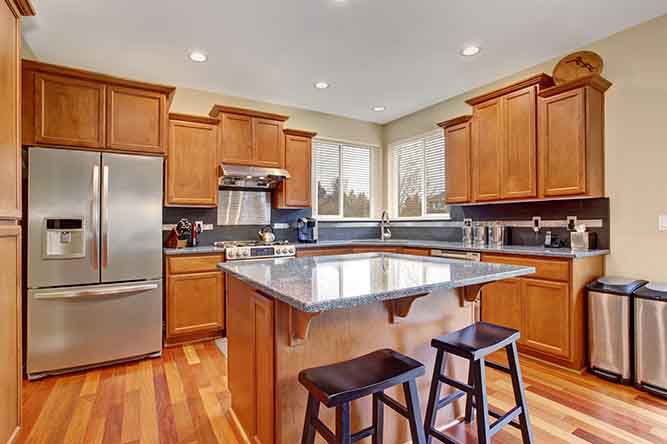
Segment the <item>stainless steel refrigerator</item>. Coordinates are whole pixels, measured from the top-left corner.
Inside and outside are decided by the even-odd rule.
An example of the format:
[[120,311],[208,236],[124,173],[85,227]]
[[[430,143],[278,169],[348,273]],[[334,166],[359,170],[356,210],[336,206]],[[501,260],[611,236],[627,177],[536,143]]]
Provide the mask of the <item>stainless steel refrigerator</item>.
[[27,285],[27,371],[30,379],[160,353],[162,345],[162,214],[163,158],[154,157],[35,147],[28,150]]

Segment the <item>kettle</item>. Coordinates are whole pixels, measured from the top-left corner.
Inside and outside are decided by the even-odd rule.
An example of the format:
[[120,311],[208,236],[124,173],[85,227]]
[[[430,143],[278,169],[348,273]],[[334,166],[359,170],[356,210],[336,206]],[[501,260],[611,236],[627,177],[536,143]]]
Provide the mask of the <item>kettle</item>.
[[258,233],[261,241],[266,243],[270,243],[275,241],[276,237],[272,227],[269,225],[263,227]]

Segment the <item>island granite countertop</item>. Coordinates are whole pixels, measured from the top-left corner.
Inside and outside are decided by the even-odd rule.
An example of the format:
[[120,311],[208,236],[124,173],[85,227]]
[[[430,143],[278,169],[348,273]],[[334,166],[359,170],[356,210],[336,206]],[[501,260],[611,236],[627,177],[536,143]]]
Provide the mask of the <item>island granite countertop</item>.
[[227,262],[218,264],[218,268],[257,289],[303,312],[320,312],[406,297],[441,289],[451,289],[522,276],[534,273],[534,267],[516,266],[386,253],[365,253],[354,255],[280,258],[269,260]]

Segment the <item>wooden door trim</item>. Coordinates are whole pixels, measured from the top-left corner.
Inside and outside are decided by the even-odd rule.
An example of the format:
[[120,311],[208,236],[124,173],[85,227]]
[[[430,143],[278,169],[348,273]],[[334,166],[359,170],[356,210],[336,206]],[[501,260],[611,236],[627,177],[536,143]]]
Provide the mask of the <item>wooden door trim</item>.
[[[108,98],[107,103],[107,148],[123,150],[135,150],[141,152],[160,153],[164,153],[166,144],[167,120],[166,104],[167,98],[163,93],[136,88],[114,85],[110,85],[107,89]],[[158,146],[133,143],[118,143],[114,141],[114,134],[113,130],[114,126],[113,114],[114,104],[114,93],[122,93],[138,97],[144,97],[158,99],[159,103]]]
[[[50,74],[39,72],[34,73],[35,127],[35,143],[54,145],[66,145],[93,148],[101,148],[105,147],[106,137],[106,128],[105,123],[107,119],[106,113],[107,109],[107,86],[98,82],[63,76],[55,74]],[[98,136],[97,140],[93,142],[83,141],[79,139],[73,139],[43,136],[45,114],[44,109],[44,100],[43,96],[44,92],[43,82],[48,80],[63,83],[77,85],[97,90],[100,97],[99,101]]]

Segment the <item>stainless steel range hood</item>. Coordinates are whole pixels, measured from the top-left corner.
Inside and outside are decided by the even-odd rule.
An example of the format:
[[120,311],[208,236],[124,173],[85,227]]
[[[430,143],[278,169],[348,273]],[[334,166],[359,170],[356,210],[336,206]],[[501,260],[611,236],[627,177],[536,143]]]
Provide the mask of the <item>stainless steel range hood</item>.
[[275,187],[280,182],[291,177],[286,169],[224,164],[220,164],[222,174],[219,180],[219,187],[271,189]]

